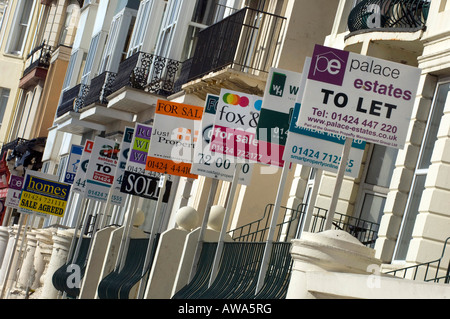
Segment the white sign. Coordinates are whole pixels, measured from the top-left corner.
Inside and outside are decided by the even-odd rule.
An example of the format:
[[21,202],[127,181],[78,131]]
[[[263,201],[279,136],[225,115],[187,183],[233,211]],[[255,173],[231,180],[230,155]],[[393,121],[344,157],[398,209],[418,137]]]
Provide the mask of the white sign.
[[83,151],[83,147],[78,145],[71,145],[71,150],[68,161],[65,175],[64,176],[64,182],[69,184],[73,184],[79,165],[80,167],[81,158]]
[[113,184],[120,151],[120,143],[101,137],[95,137],[94,144],[92,151],[90,160],[86,174],[86,179],[87,181],[85,193],[86,198],[106,202],[108,199],[109,192]]
[[87,140],[83,149],[83,153],[81,157],[79,168],[77,170],[74,180],[72,188],[72,191],[76,192],[80,194],[84,194],[86,185],[86,174],[89,163],[90,157],[94,143],[94,141],[88,140]]
[[[220,153],[210,151],[210,142],[212,136],[217,104],[220,97],[215,95],[207,94],[206,103],[202,119],[200,136],[195,145],[194,154],[194,160],[191,169],[191,173],[217,179],[224,180],[230,182],[232,181],[234,174],[236,165],[234,160]],[[245,185],[249,185],[253,168],[253,164],[246,163],[242,165],[242,170],[239,175],[239,183]]]
[[9,183],[6,200],[5,199],[5,204],[7,207],[14,208],[18,208],[19,206],[20,195],[22,190],[24,179],[23,177],[19,176],[11,175],[10,178]]
[[197,140],[199,138],[201,121],[203,113],[203,107],[196,106],[168,101],[158,100],[155,113],[155,117],[150,145],[146,166],[146,170],[155,171],[160,173],[187,177],[196,179],[198,176],[190,173],[193,159],[194,147]]
[[297,123],[299,127],[341,135],[355,139],[396,148],[403,148],[405,142],[421,72],[418,68],[327,47],[316,45],[312,59],[301,107],[300,115]]
[[[305,62],[303,75],[299,84],[299,89],[297,98],[292,116],[289,132],[283,159],[286,161],[303,165],[336,173],[338,172],[342,151],[346,138],[341,135],[320,131],[313,129],[302,128],[297,126],[298,118],[300,111],[302,98],[305,88],[306,78],[309,71],[311,59],[307,58]],[[366,143],[360,140],[354,140],[352,146],[345,172],[345,176],[358,177]]]
[[262,155],[258,148],[258,142],[256,134],[256,128],[258,124],[262,102],[262,99],[256,96],[234,91],[222,89],[218,103],[210,146],[211,151],[227,155],[232,159],[234,158],[240,162],[245,163],[252,163],[262,162]]
[[303,75],[300,73],[275,68],[271,68],[265,90],[260,117],[258,122],[257,133],[260,151],[264,150],[268,150],[265,163],[282,167],[284,163],[283,158],[289,127],[290,119],[291,119],[299,90],[300,83]]
[[125,195],[120,191],[127,162],[130,151],[130,146],[133,138],[134,132],[134,128],[129,127],[125,127],[124,135],[122,141],[119,156],[118,162],[112,187],[111,203],[122,207],[125,201]]

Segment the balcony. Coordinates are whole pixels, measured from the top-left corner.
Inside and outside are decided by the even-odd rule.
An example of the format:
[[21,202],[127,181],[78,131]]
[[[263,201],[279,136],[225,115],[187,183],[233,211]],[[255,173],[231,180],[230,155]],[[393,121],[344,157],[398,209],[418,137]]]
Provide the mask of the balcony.
[[414,32],[425,28],[430,2],[423,0],[365,0],[357,4],[351,12],[348,19],[348,26],[350,33],[355,32],[368,30],[372,31],[376,30],[380,31],[405,32]]
[[22,89],[26,89],[30,87],[35,85],[46,78],[50,64],[51,55],[52,55],[53,47],[46,45],[44,41],[41,45],[35,48],[31,51],[27,57],[27,60],[25,64],[25,69],[19,83],[19,87]]
[[78,110],[80,113],[80,120],[84,120],[101,124],[107,124],[113,121],[120,120],[126,120],[132,123],[133,119],[133,115],[129,113],[117,110],[107,108],[108,101],[107,96],[112,93],[111,88],[116,78],[117,74],[112,72],[105,72],[92,79],[87,91],[86,96],[80,99],[81,104],[79,106]]
[[79,84],[69,89],[64,91],[62,95],[61,100],[56,113],[56,118],[55,122],[58,126],[58,130],[64,132],[75,134],[82,134],[93,130],[104,131],[105,127],[100,124],[80,120],[80,112],[83,108],[85,104],[85,99],[89,90],[89,86],[83,84]]
[[345,38],[347,47],[366,41],[388,46],[394,49],[405,50],[417,56],[421,53],[423,47],[420,41],[422,35],[425,29],[430,5],[430,1],[424,0],[363,0],[356,5],[349,14],[347,24],[349,32]]
[[135,114],[147,109],[156,104],[157,100],[168,96],[174,93],[174,86],[181,63],[178,61],[142,52],[138,52],[120,63],[117,74],[111,86],[111,93],[107,98],[109,101],[108,108],[117,109]]
[[217,85],[230,89],[237,90],[253,94],[262,94],[264,89],[266,77],[271,67],[279,54],[282,37],[285,31],[286,18],[268,13],[248,8],[244,8],[213,25],[199,32],[197,45],[193,58],[184,62],[180,79],[177,84],[178,88],[198,95],[203,99],[208,91],[217,90]]

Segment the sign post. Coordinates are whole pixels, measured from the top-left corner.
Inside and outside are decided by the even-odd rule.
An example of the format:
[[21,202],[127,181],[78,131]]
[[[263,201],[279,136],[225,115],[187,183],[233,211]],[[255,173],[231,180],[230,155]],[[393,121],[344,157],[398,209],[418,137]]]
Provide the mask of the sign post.
[[[195,254],[193,260],[190,277],[192,279],[195,274],[196,267],[201,251],[205,232],[213,203],[219,180],[232,182],[236,168],[235,159],[220,153],[210,151],[210,144],[212,137],[217,107],[220,97],[216,95],[208,94],[206,100],[203,116],[202,117],[200,138],[197,139],[194,150],[194,159],[192,164],[191,173],[201,175],[211,179],[211,186],[200,231]],[[240,172],[238,180],[238,184],[249,185],[253,170],[253,164],[248,163],[244,163]]]
[[256,96],[238,92],[222,89],[219,100],[218,100],[210,146],[210,151],[224,155],[237,163],[235,169],[226,208],[218,243],[214,259],[209,285],[213,283],[217,275],[220,260],[223,249],[226,230],[230,216],[237,187],[243,166],[249,163],[257,163],[260,158],[259,156],[258,145],[256,130],[261,109],[261,99]]
[[257,128],[260,154],[264,154],[260,151],[264,149],[266,155],[259,160],[273,166],[282,167],[282,171],[272,215],[257,284],[256,293],[262,288],[268,267],[273,245],[273,240],[279,215],[283,193],[291,163],[283,160],[283,156],[288,135],[290,119],[293,114],[295,102],[299,93],[302,94],[302,74],[295,72],[280,69],[272,68],[269,73],[260,115]]

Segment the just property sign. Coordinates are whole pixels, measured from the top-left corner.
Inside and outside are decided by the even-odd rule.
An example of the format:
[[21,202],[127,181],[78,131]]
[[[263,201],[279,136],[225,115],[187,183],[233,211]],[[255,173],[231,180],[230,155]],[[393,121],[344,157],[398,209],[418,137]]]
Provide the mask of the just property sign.
[[403,148],[407,133],[421,72],[418,68],[323,46],[316,45],[312,59],[297,125],[301,127],[337,134],[352,138],[396,148]]

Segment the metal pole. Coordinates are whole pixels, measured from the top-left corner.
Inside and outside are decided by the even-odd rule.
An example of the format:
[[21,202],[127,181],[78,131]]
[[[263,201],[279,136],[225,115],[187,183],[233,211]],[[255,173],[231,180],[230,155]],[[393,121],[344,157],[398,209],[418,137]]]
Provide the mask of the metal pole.
[[191,268],[190,276],[189,277],[189,281],[191,281],[195,275],[197,267],[197,265],[200,255],[202,248],[202,244],[204,240],[204,236],[209,218],[211,210],[214,200],[218,185],[218,179],[212,179],[211,184],[208,200],[205,211],[200,231],[197,245]]
[[337,205],[338,199],[342,185],[346,168],[347,168],[347,164],[353,140],[352,138],[346,138],[346,139],[342,153],[341,160],[339,167],[338,172],[336,179],[336,184],[334,190],[331,204],[326,219],[325,226],[324,230],[330,230],[332,225],[333,220]]
[[275,232],[283,195],[283,192],[289,170],[289,163],[285,162],[282,169],[282,174],[280,180],[276,199],[273,212],[270,226],[264,252],[259,275],[256,289],[256,293],[261,289],[264,283],[265,276],[267,271],[272,250],[273,244],[273,239]]
[[236,191],[239,179],[239,175],[242,169],[242,163],[236,164],[234,175],[231,186],[230,195],[227,202],[227,205],[221,230],[215,255],[211,273],[209,284],[210,287],[214,281],[214,280],[217,275],[219,264],[223,249],[224,244],[224,240],[229,219],[231,214],[231,210],[233,205],[234,196]]

